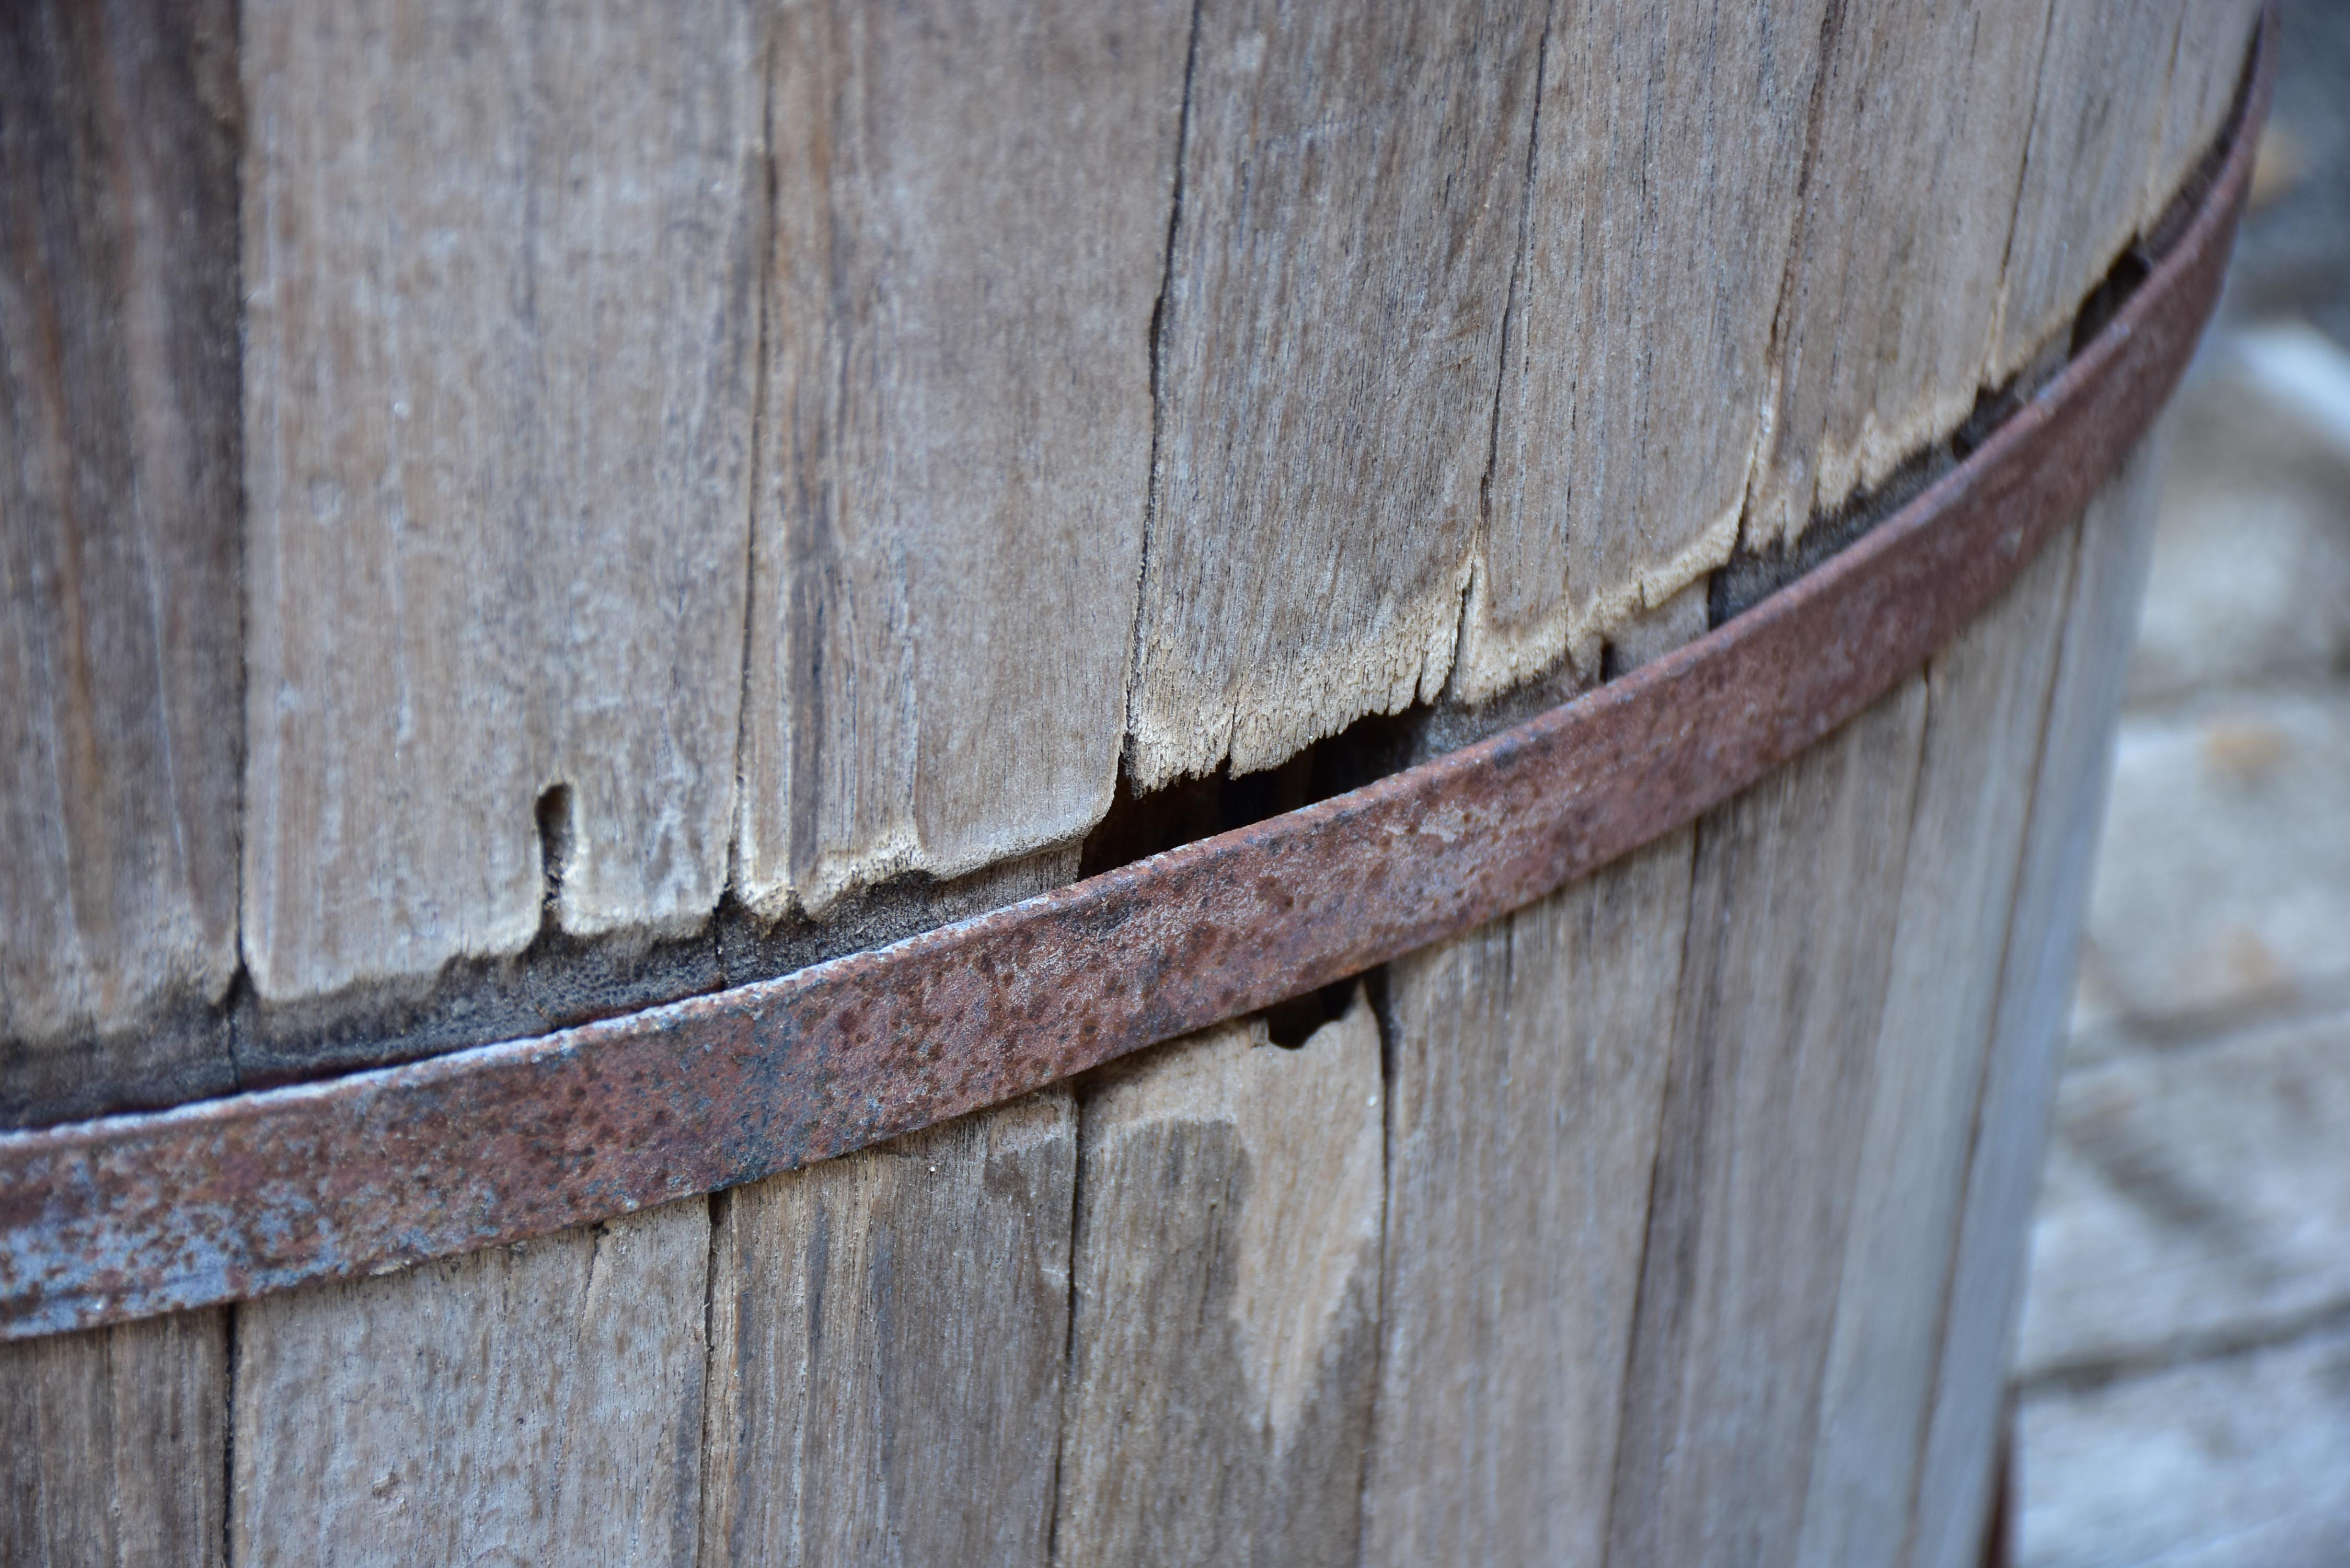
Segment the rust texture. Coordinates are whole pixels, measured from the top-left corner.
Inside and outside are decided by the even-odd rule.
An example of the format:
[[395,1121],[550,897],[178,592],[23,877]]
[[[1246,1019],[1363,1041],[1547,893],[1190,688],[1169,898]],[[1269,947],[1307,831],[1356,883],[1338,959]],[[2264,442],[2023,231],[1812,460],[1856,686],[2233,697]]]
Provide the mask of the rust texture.
[[457,1253],[762,1178],[1000,1102],[1132,1050],[1272,1004],[1493,919],[1694,819],[1828,734],[1923,661],[1992,601],[2042,545],[2076,516],[2171,393],[2213,305],[2245,188],[2274,52],[2272,18],[2230,153],[2194,219],[2144,285],[2060,376],[1941,481],[1825,564],[1682,650],[1505,732],[1331,800],[1128,866],[987,916],[765,981],[577,1029],[325,1082],[0,1137],[0,1339],[68,1330]]

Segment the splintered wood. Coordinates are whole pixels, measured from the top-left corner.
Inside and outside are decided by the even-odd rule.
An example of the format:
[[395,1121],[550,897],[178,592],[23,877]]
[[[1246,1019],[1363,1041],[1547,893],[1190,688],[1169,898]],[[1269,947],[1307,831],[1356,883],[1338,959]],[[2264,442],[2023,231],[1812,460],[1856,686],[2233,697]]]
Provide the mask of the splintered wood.
[[1490,442],[1492,389],[1518,226],[1542,28],[1534,8],[1478,0],[1366,8],[1219,0],[1201,6],[1191,68],[1180,195],[1174,215],[1156,358],[1160,441],[1133,672],[1130,761],[1135,786],[1146,789],[1229,763],[1236,774],[1267,767],[1365,712],[1391,712],[1440,693],[1448,677]]
[[2034,95],[2049,0],[2000,0],[1977,7],[1938,0],[1905,0],[1894,5],[1843,8],[1829,32],[1798,229],[1780,291],[1764,450],[1754,472],[1744,530],[1754,546],[1794,538],[1813,517],[1886,482],[1902,463],[1964,422],[1989,368],[1985,325],[1996,310],[2032,117],[2018,109]]
[[[9,1560],[38,1561],[78,1521],[199,1562],[372,1563],[464,1559],[895,1564],[1689,1563],[1734,1535],[1758,1563],[1960,1567],[1980,1550],[2023,1201],[2110,718],[2145,541],[2151,463],[2144,460],[1929,669],[1786,769],[1682,830],[1507,918],[1393,964],[1292,1050],[1274,1045],[1264,1019],[1211,1029],[1043,1094],[803,1171],[514,1248],[252,1302],[224,1312],[12,1346],[0,1363],[20,1501],[0,1521]],[[1648,653],[1702,625],[1682,615]]]
[[1437,699],[1477,703],[1576,666],[1746,544],[1783,543],[1951,432],[1982,390],[2066,336],[2074,309],[2202,158],[2234,94],[2251,0],[2000,0],[1993,16],[1933,0],[1877,7],[1459,1],[1399,10],[1221,0],[1110,7],[1041,0],[986,19],[947,6],[703,1],[645,10],[594,0],[476,14],[458,0],[28,8],[9,36],[5,202],[19,260],[0,293],[9,486],[0,653],[31,700],[0,712],[12,896],[0,909],[0,1102],[29,1115],[182,1097],[229,1083],[227,997],[241,964],[263,1021],[390,1016],[458,961],[506,961],[549,933],[629,947],[700,932],[729,897],[754,920],[818,917],[886,879],[954,877],[1081,837],[1129,785],[1269,767],[1360,717]]
[[1542,97],[1499,392],[1488,512],[1463,629],[1458,691],[1474,701],[1527,680],[1571,653],[1579,668],[1595,670],[1600,639],[1729,558],[1764,406],[1774,293],[1794,221],[1820,34],[1820,5],[1807,0],[1782,8],[1586,0],[1559,8],[1544,49]]
[[[1704,631],[1710,572],[1939,461],[1983,394],[2068,343],[2085,301],[2189,183],[2235,98],[2251,0],[1285,3],[619,0],[26,0],[0,32],[0,1124],[217,1095],[272,1070],[273,1030],[337,1030],[382,1057],[400,1008],[445,1005],[459,1045],[593,1012],[533,963],[692,949],[674,996],[888,909],[911,930],[1066,877],[1117,790],[1270,768],[1365,717],[1434,702],[1459,726],[1657,656]],[[1967,637],[1790,769],[1596,876],[1371,978],[1294,1051],[1255,1020],[1206,1032],[1068,1086],[774,1180],[474,1257],[0,1353],[0,1560],[1055,1564],[1786,1562],[1959,1568],[1980,1546],[2022,1231],[2142,549],[2146,460]]]
[[[219,1511],[220,1460],[234,1456],[225,1532],[231,1561],[390,1563],[501,1552],[517,1560],[898,1564],[1688,1563],[1733,1533],[1764,1563],[1958,1566],[1980,1547],[2019,1198],[2013,1149],[1986,1148],[1981,1116],[2003,1111],[1994,1144],[2033,1136],[2028,1085],[2045,1063],[2097,771],[2147,518],[2146,462],[1928,669],[1795,763],[1690,826],[1514,914],[1392,965],[1290,1050],[1257,1018],[1155,1048],[1060,1089],[759,1184],[525,1245],[236,1307],[233,1379],[223,1314],[16,1346],[0,1366],[26,1443],[93,1445],[176,1411],[95,1484],[131,1500],[111,1529],[154,1539]],[[6,1542],[43,1542],[87,1502],[22,1443],[31,1479]],[[1702,628],[1686,614],[1651,628],[1658,653]]]
[[[244,956],[258,996],[272,1001],[430,974],[452,956],[516,951],[551,914],[572,932],[671,930],[702,923],[725,884],[741,679],[757,260],[765,252],[758,47],[749,7],[724,0],[634,9],[588,0],[460,16],[442,0],[376,5],[255,0],[243,17],[245,495],[248,540]],[[542,864],[541,798],[561,815],[562,864]]]
[[1151,449],[1150,323],[1160,278],[1183,85],[1187,14],[1166,0],[1113,6],[1063,0],[993,10],[830,0],[781,8],[769,54],[774,224],[765,276],[766,387],[760,426],[737,892],[759,912],[823,909],[843,890],[907,870],[947,877],[1080,836],[1107,809],[1117,773]]
[[2021,369],[2051,337],[2066,329],[2084,291],[2102,278],[2137,234],[2157,220],[2225,114],[2241,68],[2242,46],[2259,9],[2252,0],[2058,0],[2052,5],[2031,120],[2032,127],[1991,339],[1991,376],[2001,379]]

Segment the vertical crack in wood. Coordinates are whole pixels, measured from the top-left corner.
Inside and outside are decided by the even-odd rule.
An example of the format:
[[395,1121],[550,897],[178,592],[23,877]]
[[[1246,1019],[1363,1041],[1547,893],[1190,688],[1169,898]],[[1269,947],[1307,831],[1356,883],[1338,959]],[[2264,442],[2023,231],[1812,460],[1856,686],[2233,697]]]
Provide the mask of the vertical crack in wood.
[[1828,0],[1822,12],[1819,38],[1806,116],[1804,141],[1792,198],[1794,208],[1781,283],[1763,361],[1762,395],[1750,447],[1733,546],[1751,545],[1759,490],[1768,474],[1785,389],[1786,339],[1799,291],[1811,223],[1810,195],[1817,167],[1833,65],[1844,26],[1848,0]]
[[733,792],[730,803],[726,870],[717,907],[721,919],[729,906],[744,904],[743,840],[749,814],[753,809],[748,774],[760,531],[759,521],[765,422],[773,379],[771,369],[772,290],[777,213],[778,176],[775,141],[775,57],[777,32],[771,25],[759,55],[762,95],[761,140],[758,153],[764,202],[758,216],[759,240],[753,288],[756,300],[755,342],[744,502],[746,509],[743,603]]
[[[1130,784],[1136,732],[1135,695],[1139,687],[1153,535],[1159,526],[1163,493],[1161,478],[1166,413],[1162,382],[1162,366],[1170,327],[1167,319],[1182,218],[1196,66],[1204,0],[1192,0],[1179,113],[1161,277],[1149,324],[1148,372],[1151,422],[1142,534],[1136,574],[1128,660],[1126,667],[1118,774]],[[1113,805],[1118,792],[1113,783]]]
[[[1658,1201],[1666,1158],[1674,1143],[1666,1136],[1662,1110],[1659,1112],[1659,1135],[1654,1138],[1641,1226],[1641,1243],[1632,1262],[1633,1296],[1625,1336],[1614,1423],[1616,1449],[1609,1459],[1607,1494],[1597,1535],[1600,1555],[1596,1568],[1611,1568],[1616,1534],[1614,1512],[1624,1490],[1625,1452],[1624,1436],[1632,1422],[1637,1384],[1629,1373],[1638,1362],[1652,1274],[1648,1264],[1660,1219]],[[1680,1015],[1688,1004],[1690,944],[1697,907],[1695,883],[1711,815],[1699,817],[1689,828],[1689,876],[1683,879],[1681,950],[1676,966],[1671,1010],[1667,1018],[1664,1043],[1669,1057],[1659,1075],[1658,1094],[1669,1100],[1675,1074],[1679,1067],[1678,1045],[1683,1036]]]
[[1060,1527],[1064,1512],[1062,1490],[1069,1437],[1071,1390],[1077,1375],[1078,1314],[1082,1265],[1080,1224],[1086,1163],[1085,1123],[1087,1115],[1087,1096],[1071,1094],[1069,1136],[1072,1150],[1064,1332],[1060,1372],[1055,1391],[1055,1445],[1052,1468],[1045,1491],[1046,1511],[1044,1561],[1048,1567],[1058,1563]]
[[[1530,248],[1541,135],[1542,110],[1555,3],[1545,7],[1544,23],[1536,46],[1536,64],[1516,244],[1507,286],[1496,348],[1493,394],[1485,465],[1479,481],[1475,525],[1468,545],[1459,588],[1450,666],[1440,691],[1457,701],[1462,651],[1468,645],[1471,624],[1487,573],[1484,557],[1491,524],[1492,483],[1497,467],[1503,401],[1509,377],[1519,303]],[[1537,673],[1521,685],[1541,682],[1549,671]],[[1430,705],[1425,694],[1416,707]]]
[[702,1312],[703,1358],[700,1407],[690,1435],[681,1433],[680,1443],[691,1441],[695,1448],[694,1481],[691,1499],[681,1498],[680,1507],[691,1507],[691,1516],[679,1532],[691,1546],[687,1562],[697,1566],[709,1559],[703,1538],[708,1514],[712,1452],[716,1446],[710,1437],[713,1421],[722,1414],[717,1396],[721,1373],[715,1316],[722,1243],[733,1190],[723,1189],[708,1195]]
[[1378,1033],[1381,1134],[1379,1256],[1374,1283],[1370,1362],[1356,1511],[1357,1563],[1367,1557],[1370,1547],[1371,1489],[1383,1416],[1381,1392],[1386,1373],[1388,1311],[1395,1256],[1396,1078],[1404,1030],[1397,1012],[1389,966],[1382,963],[1364,974],[1365,999]]
[[[245,938],[245,805],[252,701],[250,661],[252,612],[247,546],[249,534],[244,422],[241,418],[232,422],[234,449],[228,456],[234,520],[233,587],[237,625],[228,811],[230,821],[230,913],[234,965],[218,1003],[223,1012],[223,1040],[233,1093],[244,1087],[240,1055],[253,991]],[[222,72],[231,142],[229,208],[242,228],[247,119],[243,61],[243,5],[224,6],[228,52],[241,67]],[[233,301],[234,342],[228,351],[234,366],[237,407],[243,408],[247,308],[241,232],[228,262]],[[232,1337],[230,1368],[233,1376],[234,1343]],[[224,1507],[224,1536],[228,1509]]]
[[1995,374],[2008,291],[2008,278],[2030,172],[2034,134],[2037,130],[2040,99],[2039,87],[2045,71],[2054,27],[2054,11],[2057,0],[2046,0],[2042,15],[2040,52],[2032,77],[2033,90],[2032,103],[2026,108],[2022,158],[2019,164],[2014,200],[2007,217],[2007,231],[2002,250],[1978,374],[1979,385],[1989,382]]
[[236,1437],[235,1406],[241,1352],[240,1320],[244,1310],[243,1303],[231,1303],[220,1309],[225,1343],[222,1401],[223,1454],[222,1459],[221,1562],[224,1568],[234,1568],[236,1562],[234,1524],[238,1502],[235,1484]]

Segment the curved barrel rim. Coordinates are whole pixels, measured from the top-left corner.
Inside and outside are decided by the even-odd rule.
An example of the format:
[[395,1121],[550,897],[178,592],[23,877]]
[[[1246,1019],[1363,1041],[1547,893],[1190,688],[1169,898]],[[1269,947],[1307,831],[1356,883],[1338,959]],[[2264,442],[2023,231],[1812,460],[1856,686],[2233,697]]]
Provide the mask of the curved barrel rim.
[[1862,711],[1981,614],[2116,469],[2175,389],[2218,296],[2274,72],[2274,8],[2265,14],[2223,161],[2189,223],[2130,298],[2053,381],[1939,481],[1808,573],[1683,649],[1511,729],[1332,799],[1156,856],[994,912],[787,975],[548,1034],[288,1087],[0,1136],[0,1340],[28,1337],[254,1296],[310,1281],[386,1272],[754,1180],[1003,1102],[1128,1053],[1313,990],[1505,914],[1647,844],[1746,788]]

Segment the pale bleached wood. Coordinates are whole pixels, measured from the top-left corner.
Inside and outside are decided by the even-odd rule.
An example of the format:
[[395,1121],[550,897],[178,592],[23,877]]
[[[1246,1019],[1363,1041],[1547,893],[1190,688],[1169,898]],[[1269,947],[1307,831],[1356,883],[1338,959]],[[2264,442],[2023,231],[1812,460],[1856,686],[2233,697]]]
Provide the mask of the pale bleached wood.
[[1128,719],[1130,774],[1140,789],[1212,771],[1228,759],[1236,774],[1269,766],[1365,713],[1395,711],[1440,691],[1450,670],[1490,445],[1493,380],[1524,192],[1542,23],[1539,8],[1485,0],[1365,8],[1327,1],[1203,0],[1197,22],[1179,205],[1155,355],[1160,437]]
[[702,1564],[1036,1565],[1045,1558],[1066,1344],[1076,1119],[1068,1092],[1059,1089],[727,1194],[720,1202],[712,1252],[710,1386],[703,1454]]
[[1887,994],[1874,1052],[1872,1096],[1860,1150],[1819,1415],[1812,1444],[1798,1563],[1809,1568],[1888,1568],[1901,1561],[1918,1483],[1966,1168],[2061,630],[2070,595],[2074,535],[2069,529],[2048,545],[1997,604],[1927,667],[1924,749],[1898,909]]
[[1804,185],[1804,208],[1780,300],[1769,378],[1774,394],[1765,460],[1757,467],[1743,532],[1751,547],[1795,537],[1811,519],[1887,481],[1905,461],[1957,429],[1973,410],[2019,190],[2050,0],[1901,0],[1896,5],[1844,7],[1832,25]]
[[1609,1568],[1655,1568],[1723,1559],[1773,1564],[1792,1557],[1797,1543],[1887,985],[1926,714],[1924,680],[1914,677],[1785,768],[1700,820],[1654,1184],[1648,1197],[1638,1302],[1626,1370],[1616,1470],[1607,1513]]
[[31,1],[0,21],[0,1125],[185,1097],[228,1085],[225,1033],[202,1016],[229,986],[235,964],[239,654],[235,323],[237,300],[234,15],[225,0]]
[[1347,1010],[1292,1052],[1271,1044],[1262,1020],[1217,1028],[1120,1067],[1083,1098],[1069,1389],[1061,1447],[1053,1561],[1062,1564],[1353,1565],[1377,1343],[1384,1118],[1378,1022],[1359,990]]
[[2033,105],[2024,171],[2006,253],[1999,308],[1990,335],[1991,379],[2001,380],[2022,369],[2046,343],[2067,328],[2082,298],[2102,280],[2143,223],[2165,119],[2166,98],[2183,8],[2218,0],[2053,0]]
[[[247,909],[262,1000],[312,998],[520,947],[540,922],[540,798],[563,784],[569,852],[553,909],[571,931],[680,931],[708,913],[741,824],[740,890],[767,914],[903,870],[951,872],[1076,834],[1102,809],[1116,757],[1148,491],[1159,503],[1134,697],[1137,778],[1268,762],[1366,710],[1501,686],[1605,636],[1633,663],[1694,621],[1694,577],[1726,547],[1763,406],[1752,347],[1777,304],[1817,52],[1819,13],[1718,15],[1695,4],[1555,16],[1512,12],[948,16],[838,12],[371,9],[254,3],[244,59],[253,654]],[[1685,837],[1399,971],[1398,1128],[1425,1179],[1396,1173],[1371,1549],[1394,1561],[1572,1552],[1691,1562],[1730,1540],[1787,1555],[1807,1490],[1842,1498],[1806,1445],[1897,1352],[1831,1304],[1887,1219],[1846,1220],[1904,1085],[1868,1078],[1884,1031],[1868,987],[1897,957],[1915,690],[1702,828],[1692,972],[1679,971],[1691,852]],[[1052,1508],[1077,1140],[1066,1098],[1045,1098],[723,1200],[713,1403],[701,1411],[701,1207],[381,1280],[272,1300],[242,1313],[236,1542],[254,1559],[1039,1560]],[[2064,0],[2072,55],[2050,48],[2008,303],[2044,296],[2060,332],[2100,253],[2064,181],[2139,224],[2156,166],[2108,109],[2173,150],[2211,89],[2137,105],[2130,77],[2162,50]],[[1997,1365],[1981,1304],[2009,1300],[2038,1071],[2022,1031],[1991,1062],[1929,1456],[1920,1540],[1952,1542],[1977,1520]],[[231,416],[140,400],[180,343],[173,289],[220,288],[200,234],[187,277],[85,265],[122,338],[128,426],[176,462]],[[2078,832],[2026,862],[2007,1008],[2052,1019]],[[55,1345],[73,1400],[201,1397],[202,1345],[119,1388]],[[1321,1500],[1284,1521],[1323,1542],[1345,1433],[1291,1447]],[[766,289],[767,408],[755,509],[749,457],[760,289]],[[747,563],[754,566],[745,799],[733,800]],[[51,270],[6,269],[8,322],[43,323]],[[1273,1434],[1295,1384],[1234,1350]],[[55,680],[46,621],[11,647],[31,691]],[[1186,57],[1193,92],[1180,216],[1167,251]],[[153,636],[159,692],[213,655]],[[1654,1223],[1642,1206],[1660,1103],[1670,1105]],[[11,419],[85,406],[8,382]],[[178,151],[167,115],[117,170]],[[2061,715],[2095,708],[2069,643]],[[2095,769],[2068,740],[2043,802]],[[1472,572],[1471,649],[1458,670],[1451,640]],[[97,1494],[54,1492],[61,1540]],[[202,72],[203,41],[138,70]],[[1494,522],[1479,534],[1480,482],[1496,452]],[[167,233],[205,209],[131,206]],[[1146,484],[1154,374],[1164,465]],[[26,467],[28,508],[71,487]]]
[[1692,870],[1690,833],[1682,830],[1504,919],[1397,962],[1389,971],[1392,1052],[1389,1201],[1382,1300],[1380,1382],[1365,1493],[1367,1563],[1600,1562],[1628,1342]]
[[821,909],[844,889],[911,869],[949,877],[1082,834],[1107,810],[1117,771],[1150,453],[1150,327],[1166,246],[1189,12],[1170,0],[1120,6],[1049,0],[984,9],[834,0],[781,9],[771,84],[776,222],[766,285],[766,358],[754,549],[737,890],[762,913]]
[[1571,0],[1555,7],[1544,52],[1541,110],[1497,415],[1490,507],[1465,615],[1456,688],[1479,699],[1526,680],[1572,651],[1579,667],[1593,667],[1601,638],[1643,608],[1656,607],[1730,556],[1769,393],[1765,357],[1794,223],[1822,30],[1820,0],[1767,8],[1692,0]]
[[2242,80],[2250,42],[2262,11],[2262,0],[2184,0],[2166,95],[2160,141],[2152,161],[2148,188],[2141,198],[2142,223],[2151,223],[2178,194],[2200,161],[2212,151]]
[[244,14],[245,393],[249,660],[243,940],[261,1000],[306,998],[524,947],[542,919],[541,798],[568,847],[553,908],[567,931],[680,931],[709,915],[726,875],[743,648],[757,265],[764,252],[760,14],[744,0],[629,7],[603,0],[479,8],[447,0],[253,2]]
[[79,1564],[207,1568],[223,1563],[228,1364],[227,1313],[216,1309],[0,1345],[0,1561],[17,1568],[64,1568]]
[[1710,626],[1709,577],[1691,582],[1654,608],[1641,610],[1613,628],[1603,649],[1603,673],[1609,679],[1661,657],[1705,634]]
[[2071,594],[2006,941],[1991,1049],[1981,1090],[1949,1289],[1948,1323],[1937,1374],[1909,1561],[1917,1568],[1970,1568],[1978,1562],[1993,1489],[2008,1350],[2012,1339],[2029,1220],[2054,1102],[2063,1022],[2068,1009],[2129,648],[2147,570],[2168,425],[2158,424],[2088,509],[2081,523]]
[[690,1563],[693,1553],[702,1417],[710,1203],[700,1198],[594,1226],[382,1277],[269,1296],[237,1309],[231,1542],[235,1564]]

